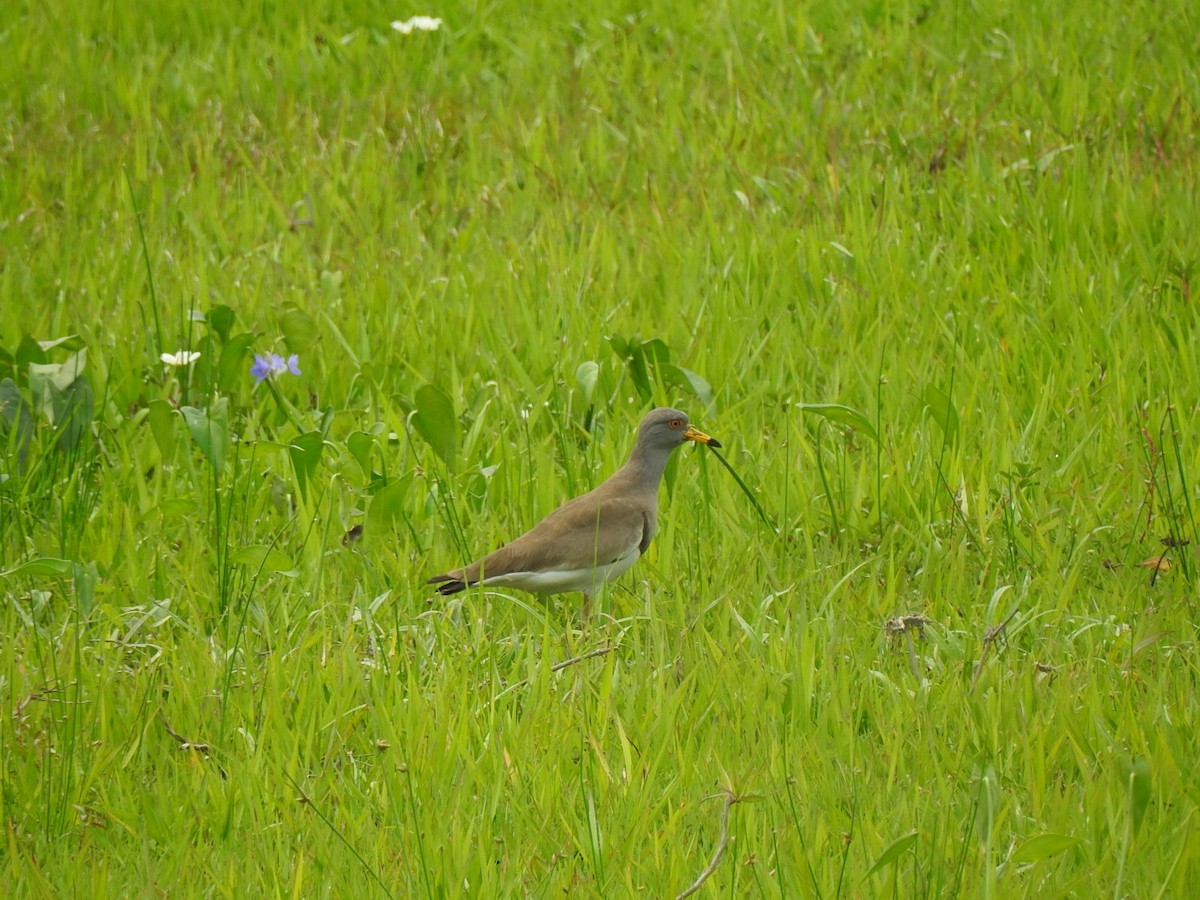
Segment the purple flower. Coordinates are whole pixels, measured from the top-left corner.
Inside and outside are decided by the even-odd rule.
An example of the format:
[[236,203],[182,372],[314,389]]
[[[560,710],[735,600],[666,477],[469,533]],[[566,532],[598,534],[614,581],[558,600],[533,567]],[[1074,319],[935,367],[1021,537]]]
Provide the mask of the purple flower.
[[285,360],[281,355],[274,353],[268,354],[256,354],[250,372],[255,379],[259,383],[275,375],[288,372],[294,375],[300,375],[301,371],[298,365],[298,354],[293,354]]

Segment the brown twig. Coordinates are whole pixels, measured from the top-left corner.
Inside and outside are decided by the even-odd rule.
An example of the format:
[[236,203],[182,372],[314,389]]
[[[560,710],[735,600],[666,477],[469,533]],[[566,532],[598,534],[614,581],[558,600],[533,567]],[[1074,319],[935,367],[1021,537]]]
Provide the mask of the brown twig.
[[708,865],[691,885],[676,896],[675,900],[682,900],[697,892],[708,878],[714,873],[720,862],[727,847],[729,839],[728,824],[731,806],[741,801],[741,797],[728,788],[723,788],[724,800],[720,822],[720,833],[717,847]]
[[[173,729],[164,714],[160,711],[159,716],[167,733],[180,745],[180,749],[186,751],[193,751],[199,753],[207,760],[211,760],[210,747],[208,743],[190,741]],[[226,778],[227,774],[222,766],[217,763],[217,769],[222,778]]]
[[[616,648],[612,646],[603,646],[574,657],[553,664],[550,668],[551,672],[556,673],[583,661],[610,653]],[[494,703],[510,693],[527,684],[530,679],[522,679],[513,683],[494,696],[490,702]]]
[[1004,637],[1007,625],[1017,614],[1020,608],[1014,608],[1001,623],[985,631],[983,646],[980,658],[975,667],[970,687],[968,693],[972,693],[974,690],[993,644]]
[[206,743],[199,743],[190,741],[174,730],[166,718],[164,714],[160,712],[160,718],[166,731],[173,739],[179,743],[181,750],[194,750],[201,753],[207,753],[210,746]]
[[600,647],[581,655],[556,663],[551,666],[551,672],[558,672],[574,664],[611,652],[614,648],[610,646]]

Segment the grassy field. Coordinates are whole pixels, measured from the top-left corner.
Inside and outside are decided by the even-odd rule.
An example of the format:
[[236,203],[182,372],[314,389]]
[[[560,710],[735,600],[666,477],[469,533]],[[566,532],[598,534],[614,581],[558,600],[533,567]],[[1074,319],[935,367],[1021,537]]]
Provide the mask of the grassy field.
[[[651,3],[584,12],[542,2],[400,7],[359,0],[262,4],[16,2],[0,21],[0,878],[5,896],[675,896],[698,882],[701,897],[1187,897],[1200,877],[1200,717],[1197,636],[1200,318],[1192,284],[1200,265],[1200,19],[1192,3]],[[677,452],[662,489],[659,533],[648,555],[582,620],[579,599],[482,590],[440,599],[423,580],[514,536],[621,464],[644,411],[669,402],[716,438],[748,493],[704,447]],[[253,355],[273,352],[296,366],[256,383]],[[419,13],[442,17],[440,29],[402,34],[389,23]]]

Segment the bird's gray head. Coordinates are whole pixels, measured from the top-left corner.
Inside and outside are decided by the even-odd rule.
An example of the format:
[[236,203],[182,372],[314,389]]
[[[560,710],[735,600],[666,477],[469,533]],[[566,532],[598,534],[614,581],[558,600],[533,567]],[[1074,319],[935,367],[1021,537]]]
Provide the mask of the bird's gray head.
[[646,415],[639,427],[637,444],[641,448],[662,448],[668,452],[688,440],[714,447],[720,447],[719,442],[690,425],[686,413],[675,408],[656,408]]

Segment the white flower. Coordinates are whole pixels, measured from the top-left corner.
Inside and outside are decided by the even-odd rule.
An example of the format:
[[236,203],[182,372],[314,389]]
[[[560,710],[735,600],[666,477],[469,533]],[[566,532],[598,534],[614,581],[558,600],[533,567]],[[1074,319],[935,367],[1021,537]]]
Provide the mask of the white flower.
[[439,29],[443,21],[441,18],[437,18],[421,15],[417,15],[405,21],[392,21],[391,28],[403,34],[411,34],[414,30],[425,31],[435,31]]
[[197,351],[186,351],[182,350],[174,354],[162,353],[160,359],[164,364],[175,367],[183,367],[191,364],[200,358],[201,353]]

